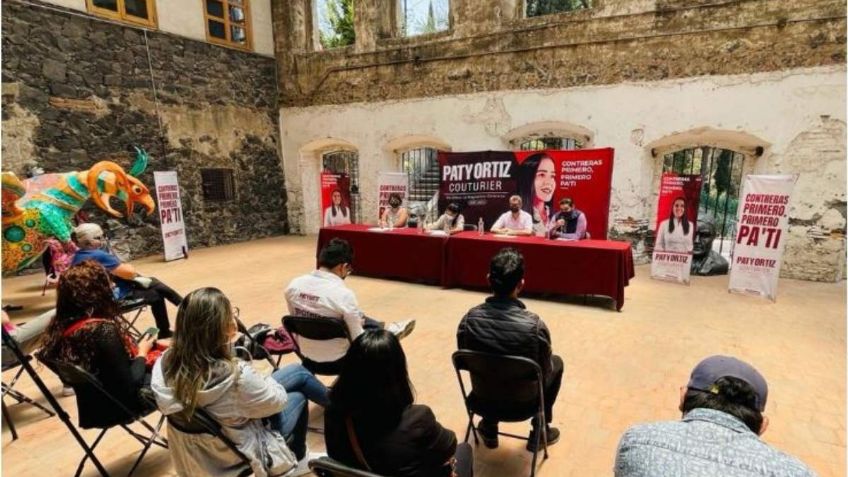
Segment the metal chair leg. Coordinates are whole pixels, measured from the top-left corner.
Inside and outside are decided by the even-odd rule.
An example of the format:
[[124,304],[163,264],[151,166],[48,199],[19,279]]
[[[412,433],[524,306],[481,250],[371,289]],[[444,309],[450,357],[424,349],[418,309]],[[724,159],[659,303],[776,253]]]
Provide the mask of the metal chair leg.
[[18,435],[12,419],[9,413],[4,401],[2,403],[2,413],[3,419],[7,424],[11,432],[12,438],[13,441],[17,439]]
[[[159,436],[159,432],[165,420],[165,415],[162,415],[152,433],[149,438],[145,443],[139,456],[132,467],[128,474],[128,477],[132,476],[133,473],[141,462],[147,452],[152,444],[156,443],[155,439]],[[151,427],[142,419],[139,420],[146,426],[143,427]],[[125,427],[128,431],[130,430]]]
[[92,445],[89,446],[84,457],[80,462],[74,477],[79,477],[81,474],[85,464],[88,458],[94,454],[94,450],[104,436],[108,429],[103,429],[95,440]]

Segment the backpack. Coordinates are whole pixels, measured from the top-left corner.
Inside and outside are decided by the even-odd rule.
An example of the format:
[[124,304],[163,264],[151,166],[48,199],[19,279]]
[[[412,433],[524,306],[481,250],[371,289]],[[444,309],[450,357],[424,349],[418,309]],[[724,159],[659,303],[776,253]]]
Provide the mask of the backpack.
[[281,355],[290,353],[294,351],[294,341],[283,327],[273,329],[269,324],[259,323],[250,327],[247,331],[247,336],[243,335],[236,341],[235,347],[246,349],[252,359],[266,359],[273,355]]

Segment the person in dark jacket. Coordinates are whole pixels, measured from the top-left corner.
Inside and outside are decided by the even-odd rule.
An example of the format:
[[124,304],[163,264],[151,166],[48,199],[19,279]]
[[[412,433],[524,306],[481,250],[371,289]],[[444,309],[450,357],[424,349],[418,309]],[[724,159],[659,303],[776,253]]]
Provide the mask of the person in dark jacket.
[[380,474],[398,477],[450,477],[454,468],[458,477],[470,477],[472,473],[471,447],[467,444],[458,445],[455,433],[440,426],[429,406],[414,404],[413,390],[408,375],[405,355],[396,336],[386,330],[366,330],[353,343],[348,351],[342,371],[330,392],[330,403],[325,412],[325,439],[328,456],[350,466]]
[[[527,310],[524,304],[517,298],[524,284],[524,257],[514,248],[503,248],[491,259],[488,280],[493,293],[484,303],[469,310],[459,324],[457,335],[458,348],[502,355],[522,356],[534,360],[541,368],[544,381],[544,395],[547,441],[550,446],[559,440],[559,429],[550,426],[553,406],[560,388],[564,371],[564,364],[560,356],[552,355],[550,332],[538,315]],[[498,447],[498,422],[483,418],[478,427],[485,445],[490,448]],[[536,449],[538,424],[534,418],[527,448],[530,452]]]
[[[139,412],[152,408],[139,395],[139,391],[151,381],[146,362],[148,355],[155,347],[156,336],[146,335],[136,344],[118,322],[118,305],[114,298],[108,272],[92,259],[73,266],[60,276],[57,292],[56,313],[45,331],[43,345],[38,357],[48,363],[59,362],[74,364],[97,376],[106,390],[132,411]],[[131,417],[89,385],[75,386],[80,426],[84,428],[101,428],[133,421]]]

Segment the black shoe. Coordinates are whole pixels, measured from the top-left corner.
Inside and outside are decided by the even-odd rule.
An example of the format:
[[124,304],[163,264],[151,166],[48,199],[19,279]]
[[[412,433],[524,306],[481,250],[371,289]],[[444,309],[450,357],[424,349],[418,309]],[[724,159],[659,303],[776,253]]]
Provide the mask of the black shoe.
[[486,447],[490,449],[494,449],[499,446],[497,428],[496,426],[494,429],[480,425],[477,429],[479,435],[483,442]]
[[[559,441],[560,435],[560,431],[554,427],[547,426],[547,445],[549,446],[554,444]],[[526,449],[531,452],[535,452],[537,448],[537,429],[534,428],[530,433],[528,438],[528,442],[526,446]],[[539,445],[543,444],[540,440]]]

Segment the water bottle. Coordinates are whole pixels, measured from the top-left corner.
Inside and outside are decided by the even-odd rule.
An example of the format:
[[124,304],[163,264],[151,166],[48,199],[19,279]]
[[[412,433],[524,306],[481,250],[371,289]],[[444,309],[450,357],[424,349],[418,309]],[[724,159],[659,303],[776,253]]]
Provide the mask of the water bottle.
[[392,216],[388,215],[387,216],[387,227],[389,231],[392,231],[394,228],[394,220]]
[[424,217],[419,215],[417,223],[418,234],[420,235],[424,233]]
[[483,234],[484,236],[484,221],[482,217],[481,216],[478,220],[478,227],[477,225],[478,235],[482,236]]

